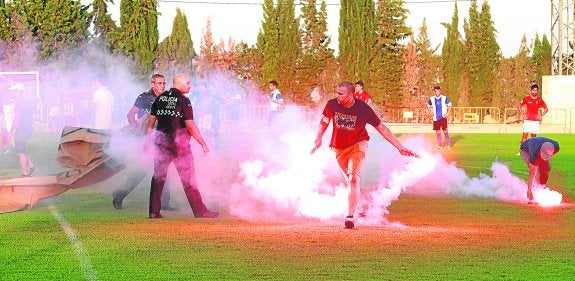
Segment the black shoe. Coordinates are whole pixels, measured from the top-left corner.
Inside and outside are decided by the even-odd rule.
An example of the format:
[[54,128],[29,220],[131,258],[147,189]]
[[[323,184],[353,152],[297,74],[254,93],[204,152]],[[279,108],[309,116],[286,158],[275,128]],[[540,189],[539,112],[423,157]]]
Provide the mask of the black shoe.
[[119,198],[119,197],[114,194],[113,195],[113,202],[112,202],[115,209],[122,209],[122,205],[123,201],[122,203],[123,200]]
[[215,218],[219,217],[219,213],[214,211],[212,211],[208,210],[204,212],[195,216],[197,218]]
[[345,223],[344,224],[346,229],[350,229],[354,228],[354,220],[353,216],[347,216],[345,220]]
[[177,211],[178,209],[172,206],[166,205],[168,206],[162,207],[161,206],[161,210],[172,211]]
[[164,218],[162,214],[160,213],[153,213],[149,215],[149,218],[152,219],[159,219]]

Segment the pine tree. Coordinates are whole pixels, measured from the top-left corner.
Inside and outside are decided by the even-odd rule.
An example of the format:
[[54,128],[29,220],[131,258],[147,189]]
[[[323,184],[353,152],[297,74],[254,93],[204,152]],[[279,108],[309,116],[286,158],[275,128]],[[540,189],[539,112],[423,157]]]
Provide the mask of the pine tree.
[[172,76],[178,73],[193,73],[193,62],[196,55],[194,50],[190,32],[189,31],[187,18],[178,7],[173,22],[171,34],[167,37],[158,45],[155,72],[163,73],[168,76]]
[[368,54],[370,57],[368,66],[369,68],[368,84],[372,85],[371,90],[374,101],[379,102],[383,100],[382,93],[389,99],[384,102],[396,106],[400,106],[405,98],[402,94],[401,89],[401,82],[404,47],[402,41],[408,37],[412,32],[410,28],[406,26],[405,22],[408,10],[404,8],[404,0],[378,0],[377,5],[375,34],[376,38],[374,46]]

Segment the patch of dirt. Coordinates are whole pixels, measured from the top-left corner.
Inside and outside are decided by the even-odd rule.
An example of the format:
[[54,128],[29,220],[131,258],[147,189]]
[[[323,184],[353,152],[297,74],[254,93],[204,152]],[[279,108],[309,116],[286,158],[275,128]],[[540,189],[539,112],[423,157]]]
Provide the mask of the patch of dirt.
[[413,251],[458,251],[466,249],[537,248],[551,241],[571,241],[574,236],[573,218],[575,211],[573,204],[550,208],[520,204],[514,204],[481,200],[467,200],[448,198],[426,198],[411,196],[403,196],[391,206],[387,224],[376,226],[366,226],[358,222],[353,230],[344,229],[343,223],[304,222],[284,223],[269,223],[241,221],[231,218],[224,218],[211,220],[188,217],[170,217],[160,220],[143,220],[124,225],[120,228],[113,224],[101,225],[119,235],[126,235],[128,231],[130,237],[147,236],[152,232],[159,237],[179,240],[183,237],[205,241],[216,240],[227,245],[239,245],[265,252],[278,250],[305,253],[321,252],[326,253],[335,253],[350,247],[360,250]]

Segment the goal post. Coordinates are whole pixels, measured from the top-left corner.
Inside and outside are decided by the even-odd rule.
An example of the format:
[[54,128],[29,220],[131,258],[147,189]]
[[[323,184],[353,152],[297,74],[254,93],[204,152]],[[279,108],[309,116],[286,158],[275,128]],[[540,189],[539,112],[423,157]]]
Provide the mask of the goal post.
[[[23,76],[33,76],[33,81],[37,98],[41,100],[40,91],[40,85],[39,72],[37,71],[26,71],[24,72],[0,72],[0,76],[4,82],[5,83],[18,83],[29,84],[30,80],[28,79],[22,79]],[[9,78],[8,76],[13,76]]]

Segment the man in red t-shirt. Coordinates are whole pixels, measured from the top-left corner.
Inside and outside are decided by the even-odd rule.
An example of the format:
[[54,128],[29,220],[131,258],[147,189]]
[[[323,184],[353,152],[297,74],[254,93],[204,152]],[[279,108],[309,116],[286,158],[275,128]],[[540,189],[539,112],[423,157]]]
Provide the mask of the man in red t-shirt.
[[370,95],[364,90],[364,85],[362,81],[360,80],[359,80],[355,83],[355,87],[354,98],[355,98],[364,102],[368,104],[369,106],[372,102],[372,99]]
[[[539,132],[540,123],[544,115],[548,112],[548,108],[542,98],[538,96],[539,88],[538,84],[533,84],[530,88],[530,95],[526,96],[519,104],[518,109],[521,115],[524,120],[523,125],[521,144],[527,139],[529,133],[531,133],[531,137],[536,137]],[[539,109],[543,109],[542,113]]]
[[330,121],[333,121],[333,129],[330,143],[330,147],[336,152],[336,159],[345,176],[349,188],[348,203],[348,212],[345,222],[345,228],[354,228],[354,215],[356,207],[360,197],[360,175],[365,159],[369,137],[365,127],[368,124],[372,125],[388,142],[398,149],[401,155],[408,156],[415,156],[415,153],[405,147],[398,141],[390,130],[382,123],[380,119],[370,106],[363,102],[359,101],[354,98],[354,85],[349,82],[343,82],[337,86],[337,97],[328,101],[324,109],[323,114],[313,148],[311,152],[312,154],[322,145],[322,137],[329,125]]

